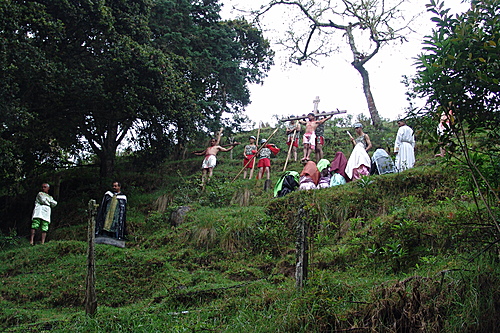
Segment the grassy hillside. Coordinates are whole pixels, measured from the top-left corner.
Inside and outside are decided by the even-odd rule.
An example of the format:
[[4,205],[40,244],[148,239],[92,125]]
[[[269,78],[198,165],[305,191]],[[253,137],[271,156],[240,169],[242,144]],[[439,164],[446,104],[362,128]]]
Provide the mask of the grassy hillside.
[[[474,194],[458,169],[433,158],[432,146],[419,145],[417,167],[404,173],[370,177],[338,187],[312,191],[295,192],[283,198],[273,199],[271,191],[263,191],[263,181],[234,179],[240,168],[242,147],[235,149],[232,160],[229,153],[221,153],[212,180],[203,192],[200,187],[199,158],[167,162],[153,169],[142,168],[123,157],[119,173],[129,200],[128,223],[130,234],[125,250],[101,244],[96,247],[96,268],[98,311],[94,317],[86,317],[84,309],[86,262],[86,204],[90,198],[99,199],[105,188],[92,180],[92,172],[70,171],[62,178],[60,205],[53,211],[55,221],[45,245],[29,246],[27,240],[3,237],[0,273],[0,330],[10,332],[406,332],[496,332],[500,317],[500,275],[496,245],[488,246],[494,239],[492,230],[476,207]],[[300,290],[295,287],[296,229],[298,220],[307,221],[310,227],[309,274],[306,286]],[[327,158],[339,150],[349,153],[344,131],[330,126],[327,130],[328,144],[325,150]],[[395,126],[380,132],[370,132],[374,145],[387,147],[394,138]],[[174,227],[170,221],[171,213],[180,206],[191,207],[183,223]],[[274,185],[285,162],[285,152],[272,160]],[[301,171],[301,164],[291,162],[287,169]],[[281,134],[271,141],[278,143],[284,140]],[[246,133],[236,139],[245,142]]]

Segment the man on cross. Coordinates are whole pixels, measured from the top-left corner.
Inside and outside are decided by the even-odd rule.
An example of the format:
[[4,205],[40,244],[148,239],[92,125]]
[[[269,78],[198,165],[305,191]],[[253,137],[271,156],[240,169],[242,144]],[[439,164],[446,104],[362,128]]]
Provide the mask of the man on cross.
[[305,133],[303,137],[303,141],[304,149],[303,147],[304,156],[301,161],[306,162],[310,160],[310,156],[311,152],[315,150],[315,146],[316,136],[315,131],[320,124],[322,124],[333,117],[333,114],[320,120],[316,120],[315,114],[311,112],[307,116],[309,121],[299,120],[299,123],[304,124],[306,127]]

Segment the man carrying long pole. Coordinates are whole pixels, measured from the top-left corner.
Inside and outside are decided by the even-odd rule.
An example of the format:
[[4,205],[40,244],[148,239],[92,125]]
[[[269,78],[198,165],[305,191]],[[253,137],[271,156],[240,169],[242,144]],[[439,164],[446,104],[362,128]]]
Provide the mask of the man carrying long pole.
[[[243,179],[246,179],[247,175],[247,169],[253,169],[254,165],[255,157],[255,155],[254,155],[257,150],[256,141],[256,137],[252,135],[252,136],[249,137],[249,144],[247,144],[244,148],[243,154],[244,158],[243,163],[244,168]],[[251,179],[252,175],[250,173],[249,179]]]
[[[258,150],[257,153],[253,156],[255,156],[252,161],[252,166],[250,172],[249,179],[252,179],[253,177],[253,173],[255,168],[256,160],[256,155],[258,154]],[[258,134],[257,132],[256,142],[258,143],[259,137],[260,135],[261,125],[259,122]]]
[[[255,154],[256,157],[259,156],[260,151],[266,146],[267,141],[269,141],[275,134],[279,129],[279,127],[277,127],[267,139],[265,139],[266,142],[261,145]],[[233,182],[237,179],[240,174],[244,171],[245,167],[243,167],[238,173],[232,181]],[[259,129],[258,136],[260,132],[260,127]],[[255,160],[254,158],[254,162],[255,164]],[[251,174],[252,176],[252,173]]]

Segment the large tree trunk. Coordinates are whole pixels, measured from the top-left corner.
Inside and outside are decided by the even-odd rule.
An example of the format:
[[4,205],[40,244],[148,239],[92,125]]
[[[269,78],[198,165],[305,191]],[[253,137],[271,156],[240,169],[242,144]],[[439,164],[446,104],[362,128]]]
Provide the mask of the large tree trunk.
[[109,152],[105,153],[100,154],[100,176],[101,178],[105,178],[109,177],[113,174],[115,165],[115,153],[110,154]]
[[352,64],[360,74],[362,78],[363,88],[368,107],[369,112],[372,120],[373,125],[377,128],[380,127],[381,123],[380,117],[377,109],[375,103],[373,96],[371,92],[371,88],[370,83],[368,71],[364,67],[364,66],[358,63],[354,62]]
[[353,61],[351,64],[360,74],[362,78],[363,85],[363,89],[367,103],[369,112],[372,120],[372,124],[377,128],[379,128],[381,124],[380,117],[374,101],[373,94],[372,96],[371,90],[368,71],[364,68],[364,64],[377,54],[381,44],[377,44],[377,47],[368,55],[363,55],[358,51],[353,33],[353,25],[349,25],[345,27],[346,33],[353,57]]
[[116,150],[118,145],[117,141],[118,131],[118,124],[109,124],[107,134],[104,139],[104,143],[102,147],[100,158],[100,176],[103,178],[111,177],[114,171],[116,154]]

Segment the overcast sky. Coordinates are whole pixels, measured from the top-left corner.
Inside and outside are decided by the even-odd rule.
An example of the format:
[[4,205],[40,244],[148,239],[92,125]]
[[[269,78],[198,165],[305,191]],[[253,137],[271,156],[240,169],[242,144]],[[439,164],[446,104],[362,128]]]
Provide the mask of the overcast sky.
[[[303,115],[313,110],[313,101],[317,95],[320,99],[319,111],[345,110],[354,117],[362,113],[369,116],[366,100],[362,88],[362,81],[360,75],[350,64],[352,57],[350,50],[321,60],[320,67],[309,64],[298,66],[287,62],[289,53],[279,50],[278,45],[272,45],[276,53],[275,63],[263,85],[250,85],[252,103],[246,109],[246,113],[252,121],[274,123],[273,115],[277,115],[281,118],[291,115]],[[415,72],[414,59],[421,51],[423,37],[431,32],[434,25],[425,9],[426,0],[407,0],[405,4],[408,17],[421,14],[412,27],[417,32],[407,35],[408,43],[386,46],[364,66],[370,75],[372,93],[381,118],[393,120],[405,115],[405,109],[408,105],[405,94],[405,86],[401,83],[403,75],[412,76]],[[266,29],[264,36],[272,41],[286,26],[286,14],[280,9],[272,10],[264,27]],[[241,16],[241,12],[232,9],[233,6],[246,9],[257,7],[266,2],[261,0],[220,0],[224,5],[221,16],[225,19]],[[460,0],[449,0],[444,3],[456,11],[463,11],[469,7]]]

